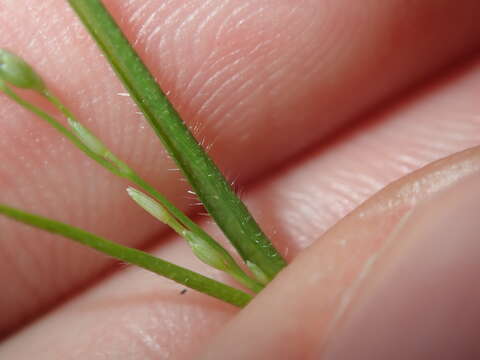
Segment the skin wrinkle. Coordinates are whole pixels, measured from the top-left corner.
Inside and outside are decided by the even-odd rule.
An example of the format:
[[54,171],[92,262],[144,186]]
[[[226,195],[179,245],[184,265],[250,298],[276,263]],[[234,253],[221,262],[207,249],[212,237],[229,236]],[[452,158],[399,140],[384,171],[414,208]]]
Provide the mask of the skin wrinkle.
[[[138,21],[139,25],[139,29],[136,31],[137,37],[135,41],[135,45],[138,45],[143,42],[147,44],[152,40],[149,38],[150,34],[156,34],[161,28],[161,26],[157,25],[158,20],[163,12],[167,4],[163,3],[150,12],[145,11],[145,13],[149,14],[146,20],[141,19]],[[140,8],[141,12],[135,13],[129,17],[128,23],[133,27],[137,21],[136,20],[137,15],[143,15],[142,13],[146,9],[146,4]],[[148,54],[149,52],[149,48],[145,46],[145,53]]]
[[[256,80],[242,80],[244,79],[248,79],[251,74],[256,72],[258,67],[253,63],[246,66],[242,65],[244,69],[229,78],[214,94],[215,98],[211,97],[212,101],[218,101],[222,94],[226,91],[231,95],[222,99],[222,105],[216,107],[211,113],[212,117],[217,116],[219,119],[222,114],[234,113],[239,110],[240,106],[245,104],[250,99],[258,98],[258,93],[262,91],[265,87],[261,84],[260,85],[256,84]],[[216,121],[214,128],[219,130],[223,127],[224,121]],[[236,121],[238,122],[240,127],[243,119],[247,118],[248,113],[240,117],[238,117]],[[247,134],[249,130],[243,126],[245,129],[239,129],[239,133],[243,135]],[[240,86],[236,85],[238,79],[241,79]],[[250,88],[255,91],[249,93],[247,90]],[[242,96],[242,94],[248,94],[246,97]]]
[[[59,292],[65,287],[65,283],[55,281],[57,276],[52,277],[48,287],[44,286],[45,284],[38,282],[32,274],[31,269],[34,268],[37,273],[46,273],[51,269],[55,269],[56,260],[60,258],[56,255],[68,256],[68,253],[64,250],[68,250],[69,244],[64,243],[52,244],[58,239],[51,239],[45,234],[36,234],[33,229],[26,228],[13,232],[11,238],[20,239],[22,234],[29,235],[37,241],[41,241],[46,244],[51,243],[49,257],[42,256],[40,249],[32,243],[19,241],[9,246],[5,246],[2,250],[6,256],[2,258],[8,262],[2,262],[10,271],[4,274],[8,278],[2,283],[9,283],[9,277],[12,273],[18,276],[16,283],[17,287],[21,288],[23,296],[18,299],[12,299],[16,309],[28,309],[28,303],[35,303],[43,308],[42,303],[50,291]],[[0,337],[5,332],[0,328]],[[22,256],[22,254],[28,254],[28,256]],[[64,270],[61,274],[65,274]]]
[[[243,56],[245,58],[249,57],[251,55],[256,51],[254,50],[260,48],[263,46],[263,42],[258,42],[253,50],[247,51],[247,54]],[[232,17],[236,14],[232,14],[224,20],[223,24],[224,24],[230,20],[230,17]],[[219,30],[218,29],[216,37],[220,37],[219,33],[224,33],[223,31]],[[234,52],[228,54],[227,56],[232,55],[239,52],[237,51],[239,50],[234,50]],[[238,58],[234,63],[234,64],[243,60],[242,58]],[[229,69],[225,69],[222,71],[226,71]],[[211,96],[210,99],[211,99],[215,96]],[[247,21],[244,19],[242,19],[242,21]],[[250,16],[256,15],[256,13],[252,15]],[[222,24],[219,28],[221,29]],[[257,12],[259,11],[261,10],[257,10]],[[216,75],[218,76],[218,72]],[[215,64],[216,63],[212,64],[215,65]]]
[[155,11],[149,12],[151,14],[146,20],[142,18],[145,12],[148,7],[152,6],[153,2],[150,0],[146,0],[142,2],[140,6],[135,9],[134,4],[135,6],[135,0],[129,0],[126,5],[126,7],[134,9],[132,14],[126,20],[131,24],[140,23],[140,27],[137,32],[139,34],[138,39],[145,36],[149,33],[148,28],[150,25],[151,19],[155,17],[162,9],[166,7],[167,2],[161,3]]
[[[192,38],[194,42],[196,48],[200,47],[201,35],[206,32],[208,28],[219,16],[221,12],[228,4],[228,2],[223,2],[220,4],[215,5],[210,1],[205,2],[211,7],[204,13],[205,17],[200,23],[195,26],[195,30],[192,34]],[[215,41],[215,35],[210,34],[210,41]],[[202,54],[203,56],[205,52],[209,53],[211,52],[205,50]],[[235,10],[231,13],[233,13],[237,10]]]
[[[202,71],[197,72],[190,83],[194,86],[198,87],[198,91],[193,94],[191,102],[193,104],[198,103],[201,107],[207,101],[202,98],[207,94],[208,85],[216,89],[223,83],[219,80],[216,84],[215,80],[219,79],[221,75],[229,71],[231,66],[234,65],[234,60],[238,54],[241,54],[241,50],[237,49],[220,56],[214,49],[211,56],[204,62],[204,65],[203,73]],[[200,108],[193,114],[194,116],[202,113],[202,108]],[[207,73],[211,73],[212,74],[205,79],[201,78]],[[210,64],[210,59],[211,57],[214,62]],[[210,100],[213,95],[209,95]],[[220,68],[217,70],[213,69]]]
[[183,85],[181,87],[188,87],[183,84],[188,84],[190,76],[182,69],[186,59],[191,56],[195,57],[192,45],[193,40],[189,33],[187,28],[190,26],[196,26],[195,22],[201,12],[204,8],[206,4],[203,4],[197,8],[187,8],[183,10],[181,22],[179,21],[172,38],[174,59],[174,63],[178,66],[176,70],[176,82]]
[[[156,354],[161,353],[165,351],[159,344],[159,339],[151,335],[143,329],[133,323],[126,323],[125,328],[127,329],[127,333],[126,340],[131,342],[133,344],[137,344],[141,346],[141,351],[137,350],[130,355],[142,354],[141,355],[143,358],[145,356],[150,359],[155,359]],[[137,341],[132,341],[132,339],[137,339]],[[171,356],[167,355],[169,357]]]
[[[151,31],[142,44],[145,48],[145,53],[150,55],[156,53],[155,49],[166,49],[163,51],[157,53],[160,53],[159,57],[166,57],[171,56],[171,52],[168,49],[167,37],[162,34],[162,26],[158,25]],[[171,79],[170,82],[174,84],[173,80],[174,74],[170,74]],[[168,84],[167,80],[169,79],[165,75],[165,83]],[[161,88],[168,89],[165,86]],[[151,48],[155,44],[155,48]],[[158,82],[157,78],[154,79]]]
[[[355,280],[353,280],[351,285],[340,297],[339,304],[326,332],[327,334],[332,332],[337,324],[342,319],[352,306],[352,303],[358,295],[359,290],[365,282],[365,280],[373,270],[378,259],[384,254],[385,254],[392,245],[392,242],[396,239],[403,228],[410,218],[413,212],[413,209],[409,209],[402,215],[383,243],[380,249],[375,252],[371,253],[369,258],[367,258],[357,275]],[[338,244],[342,247],[348,246],[348,240],[344,240],[344,243]]]
[[[249,65],[239,72],[231,70],[236,68],[244,62],[245,58],[240,58],[227,66],[222,68],[220,72],[217,72],[206,81],[204,86],[209,88],[216,79],[221,78],[224,73],[233,73],[234,75],[226,77],[221,83],[209,96],[203,103],[198,110],[198,113],[204,113],[208,112],[212,118],[218,117],[217,114],[221,113],[221,108],[228,100],[237,95],[236,90],[232,92],[226,92],[225,90],[237,89],[235,83],[237,79],[241,79],[243,74],[247,72]],[[211,108],[211,103],[217,102],[219,98],[222,98],[222,106]],[[215,122],[217,127],[219,122]]]
[[[448,150],[457,146],[457,144],[462,143],[462,139],[460,137],[464,134],[471,130],[464,127],[464,129],[460,128],[455,128],[447,121],[439,124],[439,126],[435,129],[430,130],[432,131],[419,130],[419,135],[427,140],[430,136],[434,136],[437,134],[446,134],[443,136],[447,142],[445,144],[439,143],[438,144],[429,142],[425,144],[423,151],[427,154],[431,153],[435,153],[439,150]],[[468,120],[464,119],[467,117],[462,116],[463,123],[466,124]],[[457,118],[458,120],[460,114],[457,113],[453,118]],[[404,136],[408,136],[406,132]],[[419,122],[422,121],[420,118]]]
[[[222,24],[216,26],[217,30],[216,31],[210,30],[205,26],[208,24],[212,24],[210,27],[214,26],[216,18],[221,18],[223,22],[229,21],[227,20],[236,14],[239,10],[244,8],[241,6],[237,7],[231,12],[229,12],[226,18],[220,17],[222,11],[227,7],[227,3],[222,3],[224,4],[215,7],[204,21],[199,25],[195,27],[195,33],[193,37],[197,46],[200,46],[200,41],[205,38],[204,32],[213,33],[206,39],[212,42],[219,42],[218,37]],[[204,83],[202,80],[200,84],[196,84],[197,75],[203,75],[203,73],[211,73],[215,74],[215,69],[219,63],[226,58],[233,56],[241,50],[234,50],[222,55],[218,53],[218,48],[215,46],[203,59],[199,68],[191,77],[185,89],[188,93],[191,87],[194,89],[202,88]],[[196,91],[194,90],[191,97],[191,103],[195,102],[195,96],[201,94],[205,95],[202,90]],[[244,7],[248,5],[245,3]]]
[[[213,101],[217,99],[213,99],[215,98],[215,94],[210,97],[210,99],[203,103],[202,108],[197,112],[201,113],[202,112],[204,108],[208,107],[208,106],[209,101]],[[217,112],[221,114],[224,113],[223,109],[221,108],[217,108],[211,116],[212,117],[216,117],[215,113]],[[224,93],[223,88],[221,88],[217,87],[217,89],[216,93]],[[223,99],[223,106],[229,108],[230,106]],[[264,46],[261,42],[256,45],[256,48],[260,48]],[[236,89],[235,92],[241,93],[245,93],[245,91],[240,91],[243,89],[239,88],[241,89]],[[205,86],[209,86],[211,84],[207,82],[203,85]],[[251,58],[251,56],[252,52],[249,54],[245,56]],[[236,106],[240,106],[238,101],[237,100],[236,104]],[[253,98],[255,96],[252,94],[248,95]],[[228,20],[228,17],[224,22],[225,24]],[[234,113],[236,108],[230,111],[232,111]],[[217,124],[221,124],[221,122],[217,122]],[[247,85],[245,84],[242,86],[244,87]],[[242,21],[246,21],[243,18]],[[228,81],[231,81],[235,79],[232,79]],[[256,51],[254,50],[253,50],[254,53]],[[227,70],[229,69],[225,69],[225,71]],[[198,93],[202,93],[201,91]],[[237,77],[240,78],[240,76]],[[212,77],[209,78],[212,79]],[[262,9],[258,10],[259,11]]]
[[[364,212],[362,216],[373,216],[384,212],[389,209],[404,206],[411,206],[415,205],[420,201],[443,189],[448,187],[452,184],[478,171],[479,167],[478,161],[475,149],[468,149],[458,154],[459,161],[449,166],[444,166],[445,160],[443,159],[436,161],[430,165],[430,172],[424,176],[420,176],[418,180],[399,189],[396,196],[385,203],[381,203],[377,206],[370,208],[368,212]],[[419,174],[423,172],[423,170],[419,170]]]
[[[230,26],[232,25],[227,23],[239,15],[246,9],[254,9],[254,11],[258,12],[262,11],[262,6],[258,7],[252,6],[249,1],[245,1],[238,5],[232,10],[228,12],[228,16],[222,17],[222,22],[217,25],[217,29],[215,32],[214,38],[217,43],[221,43],[224,40],[222,36],[227,33],[231,32],[231,29],[235,29],[235,26]],[[243,18],[243,14],[240,18],[241,19]]]
[[[179,29],[185,20],[184,21],[184,17],[187,9],[191,6],[189,3],[186,3],[182,6],[180,6],[178,11],[174,10],[173,12],[178,19],[171,20],[172,16],[167,16],[167,19],[163,23],[171,26],[170,21],[171,23],[175,22],[175,29],[170,37],[170,41],[168,43],[169,48],[171,48],[172,59],[173,58],[171,71],[173,71],[174,77],[174,83],[179,84],[182,88],[184,84],[183,84],[182,80],[186,77],[183,75],[186,71],[182,65],[185,63],[185,59],[180,52],[179,55],[179,49],[182,44],[179,40],[188,40],[180,37],[181,32]],[[181,111],[181,107],[177,110]]]
[[[8,246],[1,256],[2,263],[9,267],[12,271],[17,273],[18,277],[17,281],[22,285],[22,290],[23,296],[17,301],[15,301],[15,306],[21,309],[28,309],[28,304],[32,299],[36,299],[37,292],[36,288],[32,282],[33,281],[31,276],[29,276],[28,271],[24,271],[20,265],[21,265],[18,260],[16,254],[18,254],[21,250],[27,247],[24,245],[19,248],[9,248]],[[11,303],[10,297],[2,297],[2,303]],[[0,336],[3,336],[3,331],[0,330]],[[31,258],[35,260],[35,256]],[[8,290],[6,293],[8,294]]]

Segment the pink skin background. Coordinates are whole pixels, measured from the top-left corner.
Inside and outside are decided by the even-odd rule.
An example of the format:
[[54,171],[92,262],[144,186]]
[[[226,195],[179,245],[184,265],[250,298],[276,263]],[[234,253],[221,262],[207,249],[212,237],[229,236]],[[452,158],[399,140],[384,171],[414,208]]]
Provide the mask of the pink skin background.
[[[451,155],[480,144],[480,36],[480,3],[476,0],[368,0],[359,2],[344,0],[165,0],[104,1],[191,128],[241,193],[262,226],[292,265],[243,311],[192,291],[179,295],[183,287],[139,269],[131,268],[60,238],[0,218],[0,334],[4,335],[0,350],[1,359],[190,359],[206,350],[205,359],[226,358],[238,348],[238,359],[322,358],[323,346],[336,333],[335,315],[344,304],[342,294],[353,293],[361,270],[409,211],[429,202],[445,189],[459,187],[480,171],[480,149]],[[79,226],[116,241],[150,251],[163,258],[226,281],[226,277],[196,261],[185,244],[131,203],[124,191],[127,184],[98,167],[46,125],[2,96],[0,100],[0,201]],[[0,0],[0,44],[31,62],[68,106],[119,155],[186,211],[201,212],[172,163],[84,29],[64,0]],[[198,214],[197,219],[220,238],[210,220]],[[414,172],[430,163],[448,156],[445,160]],[[349,216],[344,216],[381,191]]]

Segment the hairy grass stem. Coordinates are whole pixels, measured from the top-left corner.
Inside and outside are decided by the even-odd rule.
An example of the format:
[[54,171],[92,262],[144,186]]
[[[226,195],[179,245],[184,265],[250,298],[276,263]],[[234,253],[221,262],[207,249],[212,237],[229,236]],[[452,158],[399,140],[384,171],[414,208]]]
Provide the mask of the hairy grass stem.
[[143,63],[107,10],[99,0],[69,0],[70,4],[101,49],[130,94],[172,157],[180,168],[209,213],[244,260],[254,264],[269,279],[271,279],[287,264],[258,225],[246,207],[234,192],[218,168],[192,135],[155,80]]

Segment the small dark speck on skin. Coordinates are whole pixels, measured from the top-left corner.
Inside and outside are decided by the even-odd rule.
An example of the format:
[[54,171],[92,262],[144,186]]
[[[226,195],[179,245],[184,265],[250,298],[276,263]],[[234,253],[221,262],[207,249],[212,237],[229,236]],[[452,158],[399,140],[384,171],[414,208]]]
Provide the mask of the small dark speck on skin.
[[187,291],[187,289],[182,289],[180,293],[180,295],[184,295]]

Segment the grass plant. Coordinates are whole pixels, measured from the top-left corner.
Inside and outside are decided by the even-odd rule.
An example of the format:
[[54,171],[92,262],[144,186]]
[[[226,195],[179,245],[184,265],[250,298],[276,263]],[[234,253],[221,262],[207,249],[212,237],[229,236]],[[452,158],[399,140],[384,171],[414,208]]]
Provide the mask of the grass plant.
[[[47,88],[40,75],[24,60],[6,50],[0,50],[0,90],[19,105],[33,113],[56,129],[89,157],[114,174],[128,180],[135,186],[127,189],[129,196],[150,214],[169,226],[188,242],[194,254],[203,262],[230,275],[254,293],[259,292],[286,264],[215,164],[197,141],[171,104],[107,10],[99,0],[68,0],[98,45],[137,105],[208,211],[250,270],[251,275],[247,274],[228,252],[222,246],[128,165],[116,156]],[[121,260],[142,267],[189,287],[237,306],[243,306],[250,301],[251,295],[243,291],[157,258],[147,253],[120,245],[75,227],[17,209],[0,203],[0,213],[17,221],[54,233],[59,234]],[[15,88],[27,89],[38,93],[57,108],[65,118],[63,122],[19,95]]]

